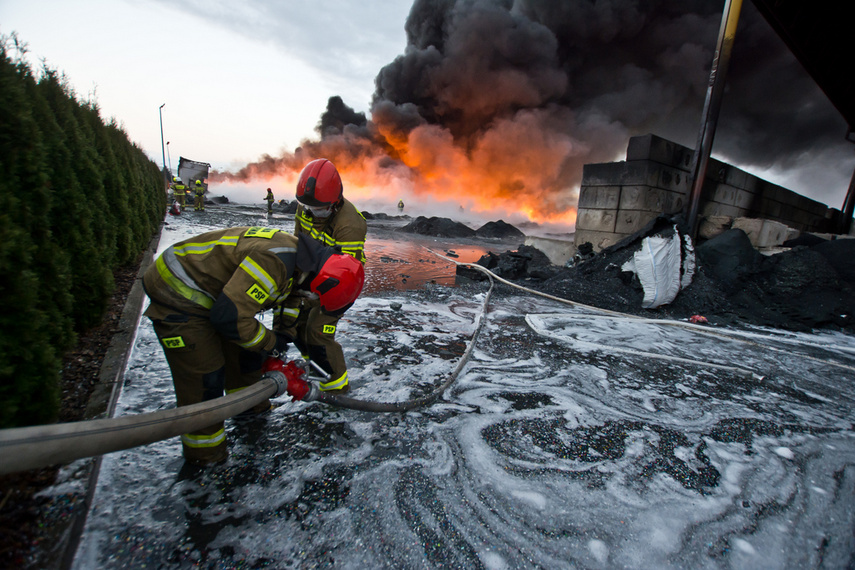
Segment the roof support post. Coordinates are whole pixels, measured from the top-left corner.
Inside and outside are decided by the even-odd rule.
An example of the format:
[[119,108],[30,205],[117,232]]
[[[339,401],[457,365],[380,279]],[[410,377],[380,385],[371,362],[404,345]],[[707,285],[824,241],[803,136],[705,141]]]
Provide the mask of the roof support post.
[[722,99],[728,67],[742,4],[742,0],[726,0],[723,11],[722,20],[715,53],[712,64],[700,130],[693,158],[691,175],[692,185],[689,199],[685,209],[690,235],[695,239],[697,232],[697,220],[701,194],[710,155]]
[[855,172],[854,170],[847,193],[842,208],[842,213],[838,230],[839,234],[848,234],[852,228],[853,210],[855,210]]

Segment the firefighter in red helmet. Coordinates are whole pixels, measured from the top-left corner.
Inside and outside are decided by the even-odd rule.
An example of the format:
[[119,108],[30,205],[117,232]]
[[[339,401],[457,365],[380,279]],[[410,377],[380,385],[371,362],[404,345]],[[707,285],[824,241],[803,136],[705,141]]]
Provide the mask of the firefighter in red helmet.
[[[297,237],[277,229],[265,227],[237,227],[210,231],[168,247],[144,273],[143,286],[151,302],[145,313],[152,323],[171,369],[178,407],[219,397],[256,383],[261,377],[264,358],[275,350],[284,355],[292,338],[266,328],[255,316],[301,294],[313,297],[321,310],[331,313],[342,311],[351,305],[361,291],[364,280],[364,269],[360,262],[305,236]],[[182,436],[183,454],[188,462],[205,465],[225,460],[229,455],[223,421]],[[250,411],[258,413],[271,409],[267,400]]]
[[[367,230],[366,220],[353,204],[344,198],[342,180],[334,164],[325,158],[310,161],[304,168],[297,183],[296,196],[298,207],[295,216],[295,235],[309,237],[323,245],[332,247],[350,256],[362,265],[365,261],[364,247]],[[274,311],[274,330],[291,337],[304,358],[311,360],[322,368],[328,375],[320,384],[320,389],[325,391],[338,390],[344,392],[349,390],[347,368],[342,349],[335,337],[339,321],[347,307],[337,311],[324,310],[315,299],[297,296],[288,299]]]

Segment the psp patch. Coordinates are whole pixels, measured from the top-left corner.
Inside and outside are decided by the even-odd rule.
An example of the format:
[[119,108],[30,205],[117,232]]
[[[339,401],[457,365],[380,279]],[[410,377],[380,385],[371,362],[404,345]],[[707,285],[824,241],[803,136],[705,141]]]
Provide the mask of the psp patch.
[[182,348],[186,346],[181,336],[175,336],[177,337],[162,338],[161,340],[165,348]]
[[255,282],[246,292],[249,296],[259,304],[263,304],[270,295],[261,287],[257,284]]
[[244,234],[245,237],[254,237],[265,238],[270,239],[279,229],[272,228],[266,227],[250,227]]
[[325,334],[334,334],[337,328],[333,325],[324,325],[322,331]]

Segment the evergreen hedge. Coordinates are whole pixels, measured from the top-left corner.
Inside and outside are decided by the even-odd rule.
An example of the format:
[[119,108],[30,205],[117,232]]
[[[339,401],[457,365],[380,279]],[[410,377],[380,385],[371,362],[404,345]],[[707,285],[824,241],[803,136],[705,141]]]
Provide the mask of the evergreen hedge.
[[[105,124],[96,104],[80,102],[61,76],[45,67],[37,78],[24,59],[25,50],[14,36],[0,38],[0,305],[0,428],[49,423],[57,419],[60,403],[60,379],[63,354],[76,345],[76,334],[100,323],[114,288],[113,271],[136,263],[161,225],[166,208],[166,193],[161,171],[113,120]],[[13,48],[18,56],[13,60],[9,54]]]

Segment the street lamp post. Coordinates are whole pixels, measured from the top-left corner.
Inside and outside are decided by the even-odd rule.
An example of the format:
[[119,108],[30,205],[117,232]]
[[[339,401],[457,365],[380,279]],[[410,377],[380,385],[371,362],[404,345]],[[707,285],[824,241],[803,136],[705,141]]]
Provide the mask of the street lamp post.
[[166,182],[166,161],[164,139],[163,135],[162,116],[162,109],[165,105],[165,103],[159,107],[160,126],[162,145],[162,153],[163,155],[162,160],[164,175],[164,179]]
[[169,151],[169,147],[170,141],[167,141],[166,143],[167,157],[169,161],[169,170],[170,174],[172,173],[171,160],[171,155]]

